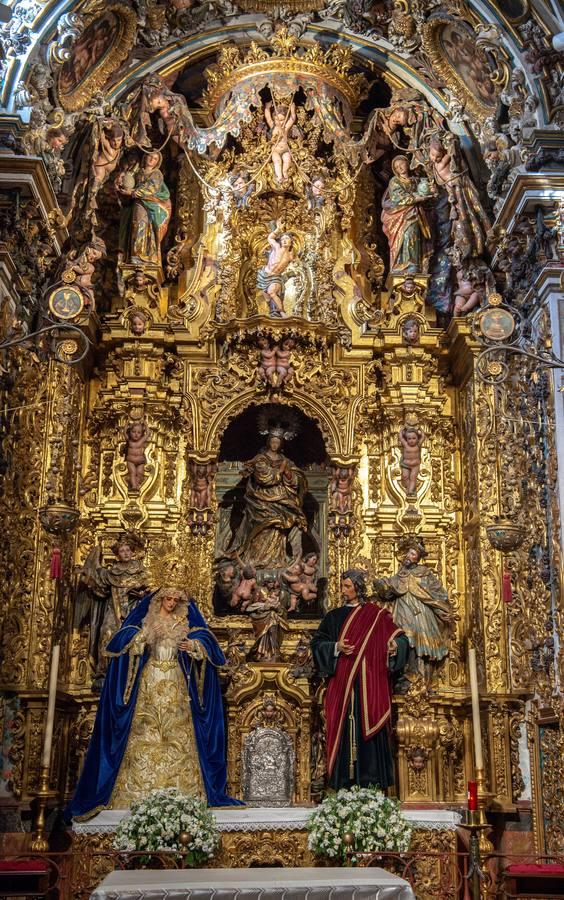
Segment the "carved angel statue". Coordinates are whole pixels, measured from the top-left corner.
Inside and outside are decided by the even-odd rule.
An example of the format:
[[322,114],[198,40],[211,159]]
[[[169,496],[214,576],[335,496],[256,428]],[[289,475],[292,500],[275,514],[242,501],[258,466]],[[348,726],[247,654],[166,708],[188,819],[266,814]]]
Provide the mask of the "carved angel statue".
[[229,134],[237,134],[242,121],[249,121],[251,116],[249,106],[243,103],[237,104],[228,115],[220,116],[210,128],[200,128],[195,125],[184,96],[170,90],[163,79],[152,74],[128,97],[122,108],[123,115],[129,123],[132,138],[139,147],[148,148],[152,145],[148,135],[153,115],[157,118],[158,126],[162,133],[187,150],[193,150],[203,156],[214,143],[219,150],[223,147]]
[[270,339],[265,336],[260,336],[257,342],[260,353],[260,360],[258,368],[258,373],[260,380],[274,388],[281,387],[292,379],[294,371],[291,361],[291,355],[295,345],[295,339],[286,337],[280,344],[271,345]]
[[434,110],[420,93],[411,89],[395,90],[392,96],[391,104],[388,108],[376,109],[370,119],[360,140],[350,140],[347,145],[347,150],[355,161],[362,159],[366,162],[373,162],[392,152],[394,148],[400,146],[400,137],[407,140],[406,150],[413,152],[415,162],[421,162],[419,150],[438,129],[444,129],[444,118]]
[[100,238],[94,237],[92,241],[73,259],[70,253],[65,265],[65,276],[64,280],[68,283],[73,283],[82,289],[85,297],[85,303],[93,309],[95,304],[93,279],[96,272],[96,263],[105,255],[106,249],[105,244]]
[[131,491],[138,491],[144,479],[145,469],[147,461],[145,453],[145,449],[150,440],[150,432],[145,423],[141,421],[135,421],[128,424],[124,432],[125,442],[125,456],[128,472],[128,483]]
[[424,439],[424,433],[420,428],[409,426],[404,426],[399,433],[399,441],[402,449],[401,466],[401,482],[408,497],[417,493],[417,483],[421,462],[421,449]]
[[317,578],[318,554],[315,552],[311,552],[291,563],[282,573],[281,577],[286,586],[289,595],[288,612],[292,612],[302,607],[302,602],[308,604],[316,601],[318,593]]
[[99,688],[106,672],[107,660],[103,653],[106,645],[146,590],[146,575],[143,564],[144,546],[142,539],[133,532],[127,532],[116,541],[111,549],[117,560],[106,567],[102,562],[102,547],[97,545],[89,552],[79,574],[75,611],[75,624],[80,629],[89,619],[90,625],[89,651],[95,665],[95,686]]
[[69,210],[66,217],[67,223],[72,217],[75,221],[83,216],[83,222],[97,225],[98,195],[120,163],[125,148],[126,132],[115,117],[99,116],[94,119],[88,147],[82,158],[80,171],[74,188]]
[[275,107],[272,113],[273,103],[267,102],[264,112],[266,121],[270,129],[271,151],[271,157],[277,182],[282,184],[287,180],[292,164],[292,156],[289,144],[289,137],[296,120],[296,108],[293,102],[287,107]]

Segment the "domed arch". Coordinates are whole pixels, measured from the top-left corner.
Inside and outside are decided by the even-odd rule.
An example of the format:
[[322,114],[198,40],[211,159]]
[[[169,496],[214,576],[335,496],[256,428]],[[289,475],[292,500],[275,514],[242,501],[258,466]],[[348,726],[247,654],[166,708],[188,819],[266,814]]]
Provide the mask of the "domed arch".
[[[227,42],[248,43],[250,38],[262,43],[264,39],[258,31],[252,16],[242,15],[218,27],[214,23],[163,48],[157,48],[149,57],[133,66],[118,82],[107,90],[106,97],[109,102],[114,102],[140,80],[150,74],[169,75],[205,54],[215,52]],[[8,54],[0,104],[6,111],[15,112],[18,107],[17,99],[21,84],[26,82],[32,65],[37,61],[40,49],[49,60],[64,52],[65,45],[61,43],[61,35],[73,27],[71,17],[80,14],[85,5],[69,0],[62,2],[51,1],[42,6],[34,20],[26,24],[26,39],[20,51]],[[439,112],[446,115],[448,111],[447,98],[428,81],[422,73],[409,64],[407,53],[400,53],[380,35],[363,35],[344,30],[341,23],[330,19],[310,24],[300,41],[332,41],[350,45],[355,55],[380,71],[398,84],[420,91]],[[523,50],[519,35],[511,23],[492,2],[483,4],[473,3],[470,11],[476,20],[484,24],[498,25],[502,30],[501,42],[514,66],[521,66]],[[527,80],[543,105],[544,101],[532,79]],[[545,22],[550,29],[550,14],[543,8]]]
[[[277,400],[282,405],[298,407],[305,415],[317,423],[324,439],[328,456],[335,456],[339,457],[345,455],[344,438],[339,429],[338,424],[319,401],[301,391],[295,391],[290,398],[282,397]],[[219,453],[222,436],[232,420],[250,407],[260,404],[260,400],[254,390],[248,390],[229,401],[216,415],[211,418],[207,429],[202,431],[201,451],[210,455]]]

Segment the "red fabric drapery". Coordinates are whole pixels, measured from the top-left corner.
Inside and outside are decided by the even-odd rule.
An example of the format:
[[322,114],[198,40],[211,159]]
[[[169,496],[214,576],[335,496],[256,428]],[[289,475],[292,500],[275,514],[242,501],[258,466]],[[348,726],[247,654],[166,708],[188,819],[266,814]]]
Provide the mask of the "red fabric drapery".
[[339,635],[339,640],[345,639],[355,647],[355,654],[348,656],[341,654],[338,659],[335,674],[330,680],[326,695],[327,749],[328,775],[332,773],[337,757],[344,723],[356,680],[360,678],[360,698],[362,729],[364,740],[371,739],[385,725],[391,714],[391,690],[387,663],[389,642],[402,631],[394,623],[389,612],[372,603],[356,607],[346,620]]

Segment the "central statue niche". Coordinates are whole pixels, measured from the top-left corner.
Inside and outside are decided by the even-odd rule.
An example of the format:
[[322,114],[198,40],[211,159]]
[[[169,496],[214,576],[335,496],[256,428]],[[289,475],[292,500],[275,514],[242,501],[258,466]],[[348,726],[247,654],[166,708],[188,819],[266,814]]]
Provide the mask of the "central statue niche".
[[326,584],[327,456],[323,439],[317,424],[296,408],[277,404],[250,407],[229,425],[222,439],[216,483],[219,511],[215,550],[217,573],[214,607],[216,614],[247,613],[251,615],[260,602],[277,600],[286,613],[306,617],[317,616],[322,611]]

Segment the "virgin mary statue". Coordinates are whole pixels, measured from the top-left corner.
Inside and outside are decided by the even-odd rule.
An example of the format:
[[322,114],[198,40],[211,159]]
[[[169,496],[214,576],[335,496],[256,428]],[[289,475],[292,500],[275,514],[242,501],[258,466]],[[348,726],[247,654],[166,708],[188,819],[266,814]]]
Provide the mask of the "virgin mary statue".
[[304,496],[307,489],[307,481],[301,470],[282,453],[283,441],[294,436],[295,428],[271,420],[267,408],[259,414],[259,428],[266,437],[265,445],[254,458],[245,463],[243,473],[247,478],[245,493],[243,518],[233,541],[227,550],[227,555],[240,560],[243,564],[263,568],[274,568],[286,566],[290,557],[287,552],[287,544],[295,545],[295,556],[300,554],[300,536],[308,530],[307,520],[303,508]]
[[226,660],[194,601],[181,591],[165,587],[155,593],[146,594],[107,645],[106,654],[110,659],[91,739],[75,794],[65,812],[67,817],[84,820],[107,808],[126,808],[155,788],[177,787],[184,793],[204,799],[211,806],[238,805],[238,801],[226,795],[225,733],[218,669]]

